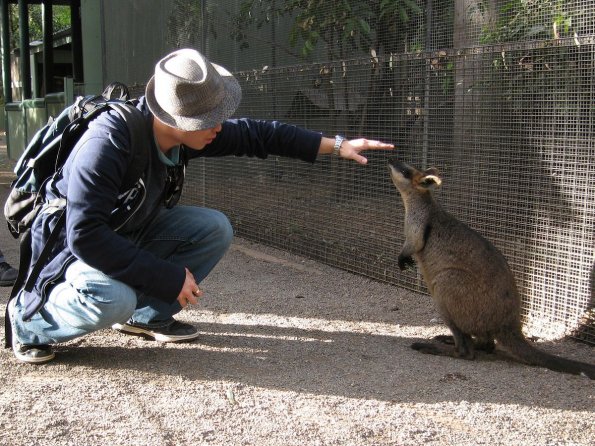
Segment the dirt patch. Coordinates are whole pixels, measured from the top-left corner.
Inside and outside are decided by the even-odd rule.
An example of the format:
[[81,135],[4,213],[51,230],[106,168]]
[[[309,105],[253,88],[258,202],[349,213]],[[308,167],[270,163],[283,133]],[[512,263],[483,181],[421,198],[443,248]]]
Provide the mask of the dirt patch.
[[[206,296],[199,305],[180,313],[180,319],[197,325],[202,336],[194,343],[164,345],[104,330],[56,347],[57,360],[41,367],[17,363],[10,350],[0,350],[0,444],[16,446],[111,445],[173,446],[220,445],[296,446],[319,445],[590,445],[594,437],[595,382],[586,379],[510,362],[500,355],[482,355],[475,362],[426,356],[409,348],[410,343],[445,332],[429,297],[346,272],[294,255],[238,238],[228,254],[203,284]],[[594,362],[593,347],[570,340],[540,343],[545,350],[575,359]],[[1,246],[9,260],[16,265],[18,242],[10,237],[5,226],[0,231]],[[0,315],[4,314],[9,288],[0,288]]]
[[[57,359],[48,365],[35,367],[17,363],[8,349],[1,352],[0,443],[14,445],[204,445],[453,445],[516,445],[520,444],[590,445],[594,436],[595,384],[589,380],[514,363],[500,356],[483,356],[474,362],[427,356],[409,349],[410,342],[446,332],[428,298],[238,238],[233,248],[203,285],[207,295],[199,306],[182,312],[179,318],[197,325],[202,335],[196,343],[163,345],[105,330],[57,347]],[[540,344],[544,349],[576,359],[594,361],[592,347],[566,340]],[[2,289],[2,315],[8,289]]]

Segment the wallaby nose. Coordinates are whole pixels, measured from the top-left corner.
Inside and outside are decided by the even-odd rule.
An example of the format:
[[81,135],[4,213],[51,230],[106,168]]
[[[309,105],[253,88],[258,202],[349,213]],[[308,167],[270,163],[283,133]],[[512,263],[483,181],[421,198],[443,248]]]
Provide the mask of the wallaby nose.
[[409,169],[409,166],[405,163],[401,161],[396,157],[392,157],[388,160],[388,164],[396,169],[400,171],[405,171]]
[[397,167],[398,163],[399,165],[400,163],[397,157],[392,157],[388,159],[388,164],[392,166]]

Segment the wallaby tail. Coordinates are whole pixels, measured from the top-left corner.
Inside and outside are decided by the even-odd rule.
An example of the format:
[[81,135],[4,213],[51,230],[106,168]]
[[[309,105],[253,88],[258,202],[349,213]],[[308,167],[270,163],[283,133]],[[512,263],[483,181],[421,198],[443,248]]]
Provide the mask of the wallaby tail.
[[591,379],[595,379],[595,365],[568,359],[547,353],[538,349],[525,339],[522,333],[513,330],[501,334],[497,339],[500,345],[516,359],[527,364],[544,367],[554,371],[578,375],[584,375]]

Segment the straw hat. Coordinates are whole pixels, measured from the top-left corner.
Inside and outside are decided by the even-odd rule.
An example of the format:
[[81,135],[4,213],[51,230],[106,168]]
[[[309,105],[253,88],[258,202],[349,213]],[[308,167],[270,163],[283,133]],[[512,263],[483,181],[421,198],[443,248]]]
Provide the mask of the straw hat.
[[148,82],[145,95],[148,106],[155,117],[164,123],[172,127],[187,131],[203,130],[217,126],[233,114],[241,101],[241,88],[236,78],[224,68],[210,62],[204,55],[193,49],[180,49],[166,56],[156,64],[154,76]]

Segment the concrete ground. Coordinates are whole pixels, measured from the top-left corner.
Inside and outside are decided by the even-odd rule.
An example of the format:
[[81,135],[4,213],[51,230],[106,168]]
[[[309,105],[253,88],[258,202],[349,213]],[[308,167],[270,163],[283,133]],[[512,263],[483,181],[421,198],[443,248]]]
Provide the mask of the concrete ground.
[[[595,382],[579,376],[566,375],[509,361],[502,354],[483,355],[473,362],[425,355],[408,348],[412,342],[447,332],[427,296],[403,290],[268,247],[237,239],[229,253],[202,285],[207,295],[199,305],[180,313],[180,319],[197,325],[202,335],[196,342],[184,344],[160,344],[104,330],[56,347],[56,360],[38,367],[17,363],[10,350],[0,350],[0,445],[160,445],[426,445],[591,445],[595,436]],[[539,347],[556,354],[593,363],[595,358],[593,347],[570,340],[539,343]],[[0,229],[0,245],[10,263],[18,264],[18,245],[3,225]],[[5,197],[11,177],[11,164],[0,149],[0,190]],[[0,312],[3,316],[10,288],[0,288]]]

